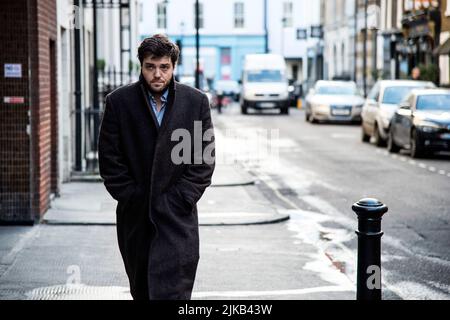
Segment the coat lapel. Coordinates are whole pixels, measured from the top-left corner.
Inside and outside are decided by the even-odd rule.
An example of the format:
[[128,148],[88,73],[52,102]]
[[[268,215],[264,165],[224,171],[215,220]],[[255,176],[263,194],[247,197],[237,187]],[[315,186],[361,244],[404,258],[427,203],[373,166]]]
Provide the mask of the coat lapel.
[[174,111],[174,105],[176,97],[176,83],[174,79],[173,78],[169,87],[169,92],[168,99],[165,112],[163,118],[160,129],[160,134],[164,133],[168,125],[169,122],[170,124],[170,119]]
[[146,87],[141,83],[140,85],[141,91],[143,95],[146,107],[146,108],[150,114],[151,117],[153,121],[153,123],[158,133],[159,133],[160,128],[156,117],[153,111],[149,101],[148,92]]

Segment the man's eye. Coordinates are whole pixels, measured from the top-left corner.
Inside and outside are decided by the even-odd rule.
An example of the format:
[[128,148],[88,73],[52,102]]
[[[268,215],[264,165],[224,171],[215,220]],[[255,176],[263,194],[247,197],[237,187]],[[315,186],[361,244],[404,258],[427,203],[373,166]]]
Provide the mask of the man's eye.
[[170,68],[167,66],[163,66],[162,65],[161,70],[166,71]]

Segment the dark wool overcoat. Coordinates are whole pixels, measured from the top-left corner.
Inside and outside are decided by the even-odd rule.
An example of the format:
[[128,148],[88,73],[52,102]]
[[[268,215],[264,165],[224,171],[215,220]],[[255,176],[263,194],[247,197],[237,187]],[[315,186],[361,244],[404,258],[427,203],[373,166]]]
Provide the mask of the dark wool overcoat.
[[[143,75],[138,82],[122,87],[107,96],[99,138],[99,158],[100,172],[107,190],[118,203],[116,212],[117,216],[117,231],[119,247],[129,280],[131,293],[134,299],[189,300],[191,296],[199,258],[199,239],[197,203],[210,183],[214,168],[214,159],[199,158],[200,152],[214,156],[214,137],[209,104],[206,95],[200,91],[178,83],[173,78],[169,87],[168,101],[161,126],[159,126],[148,97],[148,88]],[[184,156],[185,161],[181,163],[172,160],[172,151],[176,146],[180,147],[182,139],[179,135],[171,136],[177,128],[190,133],[191,141],[186,140],[191,147],[175,153]],[[198,128],[201,123],[201,132],[194,137],[194,127]],[[186,162],[186,154],[190,160]],[[197,145],[194,149],[195,138]]]

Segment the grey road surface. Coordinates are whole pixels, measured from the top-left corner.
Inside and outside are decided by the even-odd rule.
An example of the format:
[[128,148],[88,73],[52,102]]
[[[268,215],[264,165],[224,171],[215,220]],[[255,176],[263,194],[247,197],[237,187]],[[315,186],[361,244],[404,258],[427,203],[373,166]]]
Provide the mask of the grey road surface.
[[[450,299],[450,154],[441,154],[425,159],[413,160],[406,149],[397,155],[391,155],[386,150],[361,142],[359,125],[330,123],[312,124],[305,122],[303,110],[292,109],[289,116],[279,115],[275,112],[254,113],[246,116],[240,115],[238,105],[233,105],[215,118],[216,124],[228,137],[239,151],[235,154],[260,181],[260,187],[272,201],[291,209],[300,209],[320,215],[307,218],[313,221],[310,230],[315,229],[320,234],[325,253],[348,275],[353,279],[355,262],[353,253],[356,249],[356,238],[354,231],[357,225],[356,217],[350,206],[361,198],[370,197],[379,199],[390,208],[383,220],[382,259],[384,284],[403,299]],[[263,150],[260,157],[252,157],[253,148],[262,150],[266,145],[271,145],[276,151]]]

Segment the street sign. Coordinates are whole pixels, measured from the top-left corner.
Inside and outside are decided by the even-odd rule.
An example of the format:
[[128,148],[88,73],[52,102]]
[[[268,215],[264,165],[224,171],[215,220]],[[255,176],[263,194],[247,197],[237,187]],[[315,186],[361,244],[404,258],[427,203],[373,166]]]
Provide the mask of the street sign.
[[297,34],[297,40],[306,40],[307,38],[307,29],[299,29],[301,28],[297,29],[296,36]]
[[5,64],[4,67],[4,77],[7,78],[22,78],[22,64]]

